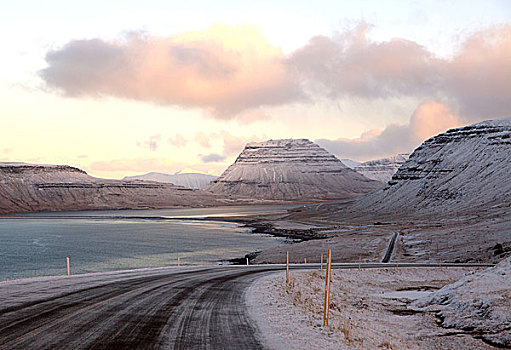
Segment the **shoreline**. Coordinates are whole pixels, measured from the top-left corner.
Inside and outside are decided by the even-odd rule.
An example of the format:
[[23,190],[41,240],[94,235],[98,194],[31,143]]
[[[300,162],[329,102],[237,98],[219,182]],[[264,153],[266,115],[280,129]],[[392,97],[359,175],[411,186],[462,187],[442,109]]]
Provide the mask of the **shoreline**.
[[[288,229],[276,228],[274,224],[266,221],[254,219],[253,220],[229,218],[225,218],[225,220],[221,220],[220,218],[216,218],[212,221],[234,222],[244,226],[241,227],[251,228],[252,230],[251,234],[265,234],[277,238],[285,238],[289,241],[286,242],[291,245],[297,243],[314,240],[318,240],[330,238],[330,236],[316,232],[316,230],[310,229]],[[250,264],[264,251],[257,251],[246,254],[245,256],[226,260],[222,260],[234,265],[246,265],[247,258]],[[257,264],[261,266],[265,264]]]

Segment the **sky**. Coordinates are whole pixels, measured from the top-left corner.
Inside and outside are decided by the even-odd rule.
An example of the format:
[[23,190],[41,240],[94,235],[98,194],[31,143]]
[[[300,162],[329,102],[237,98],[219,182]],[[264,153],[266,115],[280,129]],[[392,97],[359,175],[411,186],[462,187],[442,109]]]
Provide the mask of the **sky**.
[[116,178],[155,171],[167,173],[200,172],[218,175],[234,161],[247,142],[286,138],[309,138],[339,157],[362,161],[411,152],[424,140],[448,129],[485,120],[511,116],[511,2],[506,0],[382,1],[205,1],[108,1],[6,0],[0,4],[0,41],[3,47],[0,59],[0,161],[73,165],[97,177]]

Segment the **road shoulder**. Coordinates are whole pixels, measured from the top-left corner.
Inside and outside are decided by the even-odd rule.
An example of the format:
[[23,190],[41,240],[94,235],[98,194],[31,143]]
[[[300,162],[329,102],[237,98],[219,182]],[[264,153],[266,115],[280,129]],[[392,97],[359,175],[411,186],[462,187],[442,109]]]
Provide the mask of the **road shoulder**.
[[363,348],[386,349],[436,349],[440,348],[459,349],[492,349],[488,345],[468,334],[438,327],[433,313],[413,311],[407,306],[414,300],[462,277],[474,269],[460,268],[407,268],[398,270],[392,269],[344,270],[334,270],[330,310],[330,324],[327,328],[322,326],[324,286],[324,276],[318,271],[292,271],[291,286],[285,286],[285,272],[279,272],[257,279],[247,291],[246,298],[250,317],[257,325],[261,339],[269,349],[308,349],[312,348],[333,349],[359,349]]

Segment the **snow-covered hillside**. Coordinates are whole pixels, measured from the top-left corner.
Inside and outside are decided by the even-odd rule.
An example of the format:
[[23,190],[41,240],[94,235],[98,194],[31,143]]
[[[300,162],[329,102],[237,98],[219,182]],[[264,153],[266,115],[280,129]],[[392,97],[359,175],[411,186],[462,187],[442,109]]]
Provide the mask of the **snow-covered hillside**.
[[473,334],[494,345],[501,347],[511,347],[511,256],[498,264],[494,267],[478,273],[466,276],[455,283],[444,287],[426,298],[416,301],[414,306],[423,310],[435,312],[443,327],[461,329]]
[[306,139],[283,139],[248,144],[236,160],[219,178],[211,183],[206,189],[216,193],[238,195],[253,198],[289,200],[352,198],[368,192],[379,187],[381,183],[364,177],[346,166],[334,156],[316,144]]
[[151,172],[143,175],[129,176],[126,177],[122,180],[138,180],[159,182],[166,183],[170,183],[179,186],[196,189],[202,189],[206,187],[209,183],[217,178],[216,176],[206,174],[196,173],[184,173],[168,174],[156,172]]
[[409,156],[408,154],[398,154],[398,155],[386,158],[375,160],[368,161],[355,166],[354,170],[371,179],[379,181],[384,183],[388,182],[400,167],[401,165],[405,163]]
[[43,165],[20,163],[0,163],[0,213],[15,212],[50,211],[97,209],[111,209],[186,206],[197,206],[218,205],[223,203],[221,196],[167,184],[151,182],[108,180],[95,178],[88,175],[83,170],[65,165]]
[[468,126],[450,130],[427,140],[415,150],[384,187],[357,200],[354,209],[366,208],[373,213],[419,212],[459,212],[459,210],[468,210],[472,212],[497,207],[510,209],[511,203],[511,124],[511,118],[488,121]]

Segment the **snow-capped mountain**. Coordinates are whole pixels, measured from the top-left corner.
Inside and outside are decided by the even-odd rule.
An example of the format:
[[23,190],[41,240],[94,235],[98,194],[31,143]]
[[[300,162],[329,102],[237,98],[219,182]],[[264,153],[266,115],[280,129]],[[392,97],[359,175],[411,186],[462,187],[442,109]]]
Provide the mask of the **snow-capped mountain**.
[[371,179],[379,181],[384,183],[388,182],[400,167],[401,165],[405,163],[409,156],[408,154],[398,154],[398,155],[386,158],[364,162],[354,167],[354,170]]
[[209,183],[217,178],[217,176],[210,175],[206,174],[196,173],[184,173],[168,174],[156,172],[151,172],[143,175],[129,176],[126,177],[122,180],[138,180],[159,182],[166,183],[170,183],[179,186],[196,189],[202,189],[206,187]]
[[356,208],[370,208],[371,212],[408,212],[412,211],[455,212],[462,210],[476,211],[497,206],[510,208],[511,201],[511,118],[487,121],[472,125],[449,130],[427,140],[415,150],[384,187],[357,200]]
[[67,165],[44,165],[20,163],[0,163],[0,213],[17,212],[52,211],[98,209],[151,208],[181,206],[196,206],[219,205],[224,203],[221,197],[198,190],[194,190],[167,184],[153,182],[109,180],[92,177],[82,170]]
[[286,200],[329,199],[352,198],[368,192],[379,187],[381,183],[364,177],[346,166],[338,159],[316,144],[306,139],[283,139],[247,144],[234,163],[217,179],[207,186],[206,190],[221,194],[237,195],[253,198]]
[[362,162],[351,160],[352,159],[342,158],[344,159],[340,159],[343,164],[352,169],[353,169],[357,166],[361,164],[362,164]]

